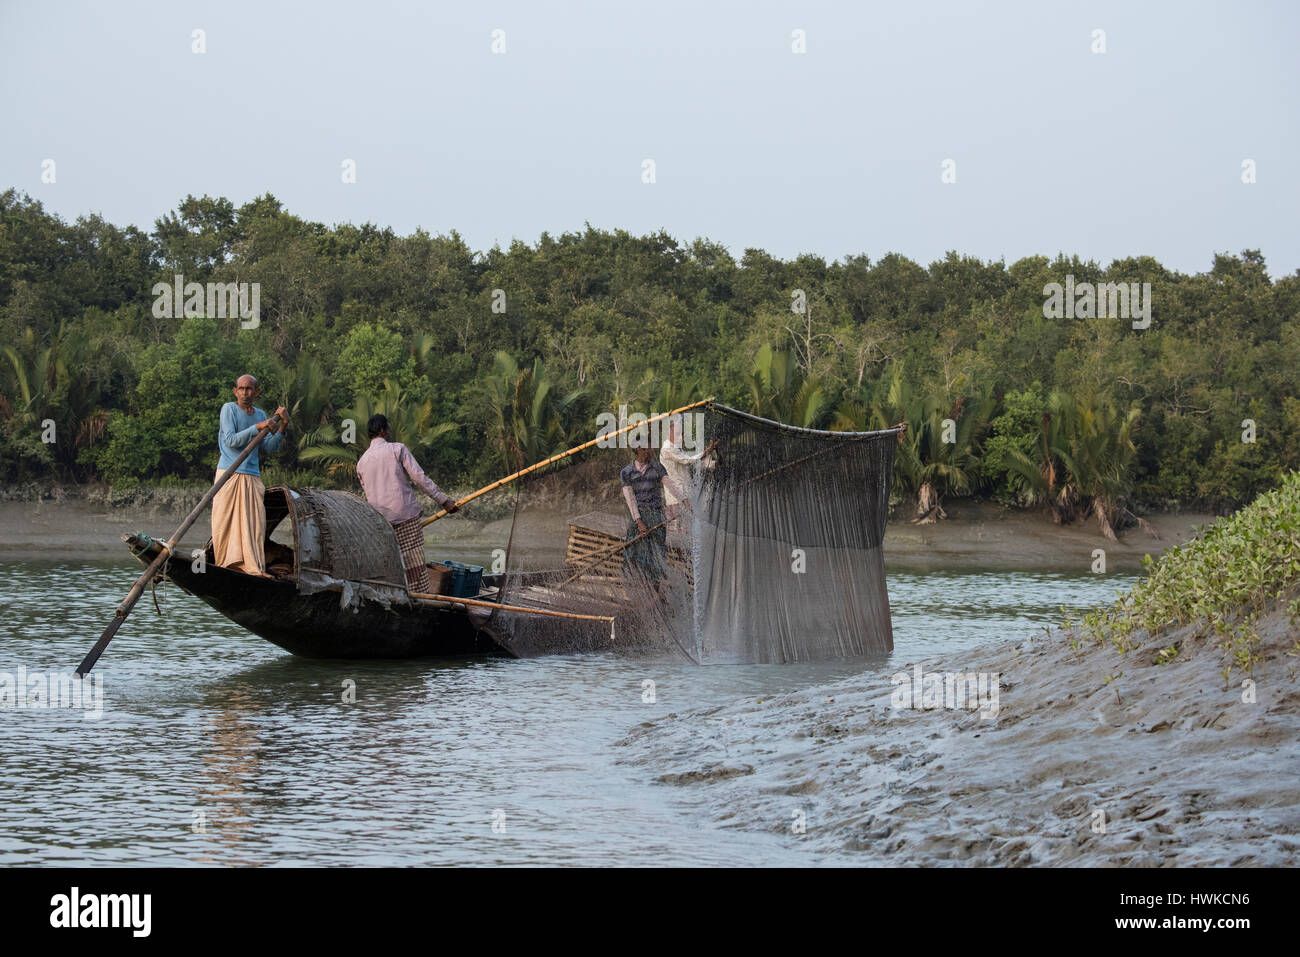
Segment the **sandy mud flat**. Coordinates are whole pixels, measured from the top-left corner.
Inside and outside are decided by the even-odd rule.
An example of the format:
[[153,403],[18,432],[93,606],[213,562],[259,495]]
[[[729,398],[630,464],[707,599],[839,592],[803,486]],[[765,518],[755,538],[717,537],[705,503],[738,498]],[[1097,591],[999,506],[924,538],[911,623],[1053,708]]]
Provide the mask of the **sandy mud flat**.
[[[1295,866],[1300,848],[1300,684],[1294,679],[1298,631],[1280,608],[1260,620],[1263,663],[1254,669],[1254,703],[1235,672],[1225,689],[1224,657],[1216,643],[1187,625],[1125,655],[1062,631],[1009,642],[950,659],[915,661],[897,653],[883,670],[797,693],[668,716],[636,727],[621,743],[627,763],[641,767],[725,827],[763,830],[858,856],[863,865],[896,865]],[[895,672],[914,678],[915,663],[925,672],[994,672],[999,683],[996,718],[969,710],[895,708]],[[1155,664],[1157,650],[1180,642],[1180,656],[1169,664]]]

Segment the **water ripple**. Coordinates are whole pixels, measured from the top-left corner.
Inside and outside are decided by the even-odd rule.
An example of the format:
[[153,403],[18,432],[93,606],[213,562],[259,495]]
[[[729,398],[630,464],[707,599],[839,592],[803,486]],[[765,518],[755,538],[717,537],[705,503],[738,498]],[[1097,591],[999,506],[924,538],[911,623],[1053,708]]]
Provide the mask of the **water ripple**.
[[[0,864],[242,865],[607,864],[762,864],[850,863],[803,847],[778,829],[760,834],[701,824],[689,788],[664,788],[648,771],[620,764],[617,742],[642,721],[749,697],[769,696],[1031,632],[1059,622],[1061,604],[1077,609],[1107,600],[1130,579],[1015,573],[897,575],[889,576],[897,651],[888,659],[781,666],[695,666],[680,662],[569,656],[522,661],[465,659],[410,662],[320,662],[293,658],[170,586],[159,589],[160,617],[147,594],[95,670],[104,678],[105,710],[99,721],[71,709],[0,709],[0,773],[8,784],[0,809]],[[0,564],[7,588],[0,604],[0,671],[71,672],[108,621],[136,571],[130,565],[30,562]],[[704,716],[694,719],[724,761],[728,730]],[[643,679],[655,681],[655,701],[643,701]],[[343,701],[344,680],[355,682],[355,703]]]

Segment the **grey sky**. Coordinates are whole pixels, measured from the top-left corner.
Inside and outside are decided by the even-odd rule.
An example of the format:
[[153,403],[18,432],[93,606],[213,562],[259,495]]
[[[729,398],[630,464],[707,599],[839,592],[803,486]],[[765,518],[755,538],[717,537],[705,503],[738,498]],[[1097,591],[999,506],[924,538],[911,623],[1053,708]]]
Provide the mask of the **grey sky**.
[[[1290,47],[1300,35],[1300,5],[1292,3],[723,3],[650,0],[639,3],[50,3],[0,2],[0,187],[17,186],[68,219],[92,211],[146,228],[190,193],[222,195],[239,204],[269,190],[297,215],[327,223],[372,221],[398,230],[459,231],[475,249],[593,226],[713,238],[739,255],[751,245],[782,257],[898,251],[926,264],[950,249],[987,259],[1067,252],[1102,261],[1144,253],[1187,273],[1209,269],[1214,252],[1261,248],[1275,277],[1300,268],[1299,73]],[[342,160],[356,160],[357,183],[341,183]],[[1245,158],[1256,160],[1258,182],[1241,183]],[[206,30],[206,54],[190,52],[195,28]],[[40,181],[44,159],[56,160],[56,183]],[[956,162],[956,184],[941,183],[941,163]],[[795,29],[806,31],[806,54],[791,52]],[[494,29],[505,31],[506,53],[491,52]],[[642,183],[642,161],[655,161],[655,184]],[[1105,54],[1090,52],[1097,28],[1105,30]]]

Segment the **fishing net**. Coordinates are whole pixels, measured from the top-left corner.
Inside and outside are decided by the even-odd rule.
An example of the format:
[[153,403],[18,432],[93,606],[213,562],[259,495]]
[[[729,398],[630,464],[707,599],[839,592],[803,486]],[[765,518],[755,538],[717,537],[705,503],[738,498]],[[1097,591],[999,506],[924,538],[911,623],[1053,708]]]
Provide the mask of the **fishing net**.
[[[681,456],[661,452],[669,420],[650,421],[524,476],[513,483],[514,508],[504,548],[504,571],[497,579],[500,603],[554,612],[561,618],[498,609],[486,624],[496,641],[519,656],[613,650],[623,654],[683,655],[697,662],[796,662],[879,654],[893,649],[882,549],[897,432],[837,433],[791,428],[712,403],[680,414],[674,439]],[[656,508],[638,504],[648,535],[632,522],[621,479],[645,442],[652,449],[651,462],[667,462],[689,504]]]

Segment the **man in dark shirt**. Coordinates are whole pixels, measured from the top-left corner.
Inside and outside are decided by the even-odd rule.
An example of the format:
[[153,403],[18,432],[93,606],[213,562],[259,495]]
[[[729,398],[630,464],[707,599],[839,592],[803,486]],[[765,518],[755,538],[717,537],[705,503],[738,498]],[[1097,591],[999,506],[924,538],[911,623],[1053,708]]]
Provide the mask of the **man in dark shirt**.
[[666,550],[666,528],[663,491],[665,485],[679,501],[689,506],[686,494],[669,475],[664,466],[653,458],[648,442],[637,445],[635,460],[620,471],[623,495],[631,515],[625,540],[641,539],[624,549],[624,562],[630,571],[635,564],[647,579],[655,583],[660,596],[664,597],[664,579],[667,573]]

